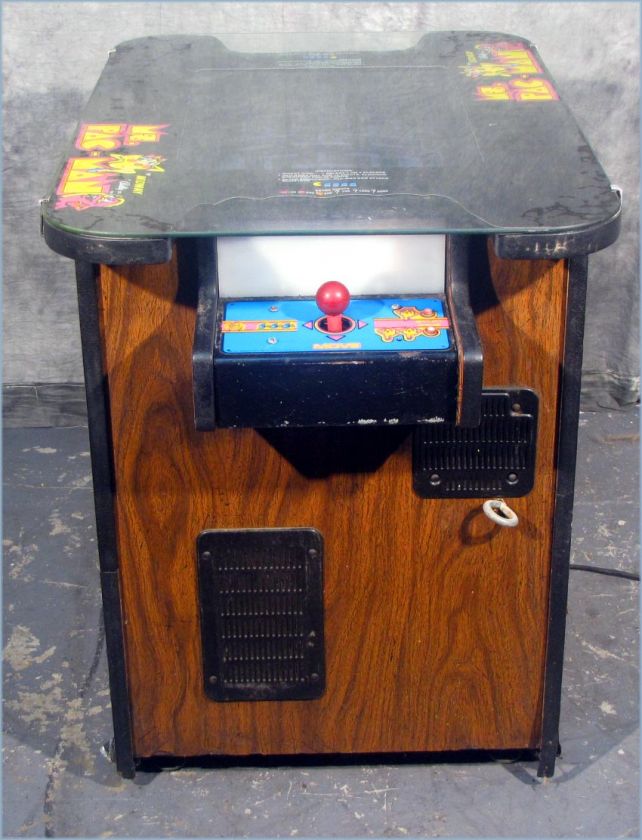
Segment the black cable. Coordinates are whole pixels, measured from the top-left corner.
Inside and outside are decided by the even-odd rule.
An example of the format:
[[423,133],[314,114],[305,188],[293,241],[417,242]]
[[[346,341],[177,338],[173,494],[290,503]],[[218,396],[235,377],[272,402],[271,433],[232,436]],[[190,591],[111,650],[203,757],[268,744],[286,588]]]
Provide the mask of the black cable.
[[635,581],[639,581],[640,579],[639,573],[634,573],[616,569],[589,565],[571,563],[569,568],[573,569],[591,572]]

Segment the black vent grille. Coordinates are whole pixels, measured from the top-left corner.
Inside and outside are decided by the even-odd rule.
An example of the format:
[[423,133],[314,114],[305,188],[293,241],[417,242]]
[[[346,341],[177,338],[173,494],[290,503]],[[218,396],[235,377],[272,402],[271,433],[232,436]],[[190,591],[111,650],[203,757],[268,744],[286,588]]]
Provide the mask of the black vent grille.
[[538,405],[536,393],[526,389],[508,391],[485,391],[482,396],[481,421],[479,426],[472,428],[462,428],[450,423],[430,424],[416,427],[413,454],[413,475],[415,491],[424,498],[504,496],[513,497],[526,495],[533,487]]
[[315,529],[267,529],[234,531],[205,531],[198,538],[199,577],[205,688],[207,694],[215,700],[306,699],[320,696],[324,687],[323,658],[322,537]]

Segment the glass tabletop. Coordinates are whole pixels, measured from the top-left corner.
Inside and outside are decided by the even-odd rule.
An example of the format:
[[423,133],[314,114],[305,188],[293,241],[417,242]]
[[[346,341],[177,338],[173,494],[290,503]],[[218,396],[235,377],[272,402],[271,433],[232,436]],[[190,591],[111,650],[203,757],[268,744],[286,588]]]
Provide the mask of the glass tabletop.
[[136,238],[239,234],[332,233],[440,233],[449,232],[520,233],[584,231],[606,223],[619,213],[619,200],[532,44],[516,36],[481,32],[412,32],[148,37],[123,43],[112,52],[42,209],[47,224],[78,235]]

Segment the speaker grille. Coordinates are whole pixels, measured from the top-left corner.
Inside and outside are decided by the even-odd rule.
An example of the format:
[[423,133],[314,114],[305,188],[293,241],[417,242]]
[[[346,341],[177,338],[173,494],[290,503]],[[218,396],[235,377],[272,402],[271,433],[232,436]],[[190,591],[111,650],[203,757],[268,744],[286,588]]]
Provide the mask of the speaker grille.
[[199,576],[205,691],[215,700],[307,699],[320,696],[324,686],[323,659],[322,536],[313,529],[267,529],[263,530],[222,531],[204,531],[198,538]]
[[415,491],[424,498],[505,496],[514,497],[526,495],[533,487],[538,405],[537,394],[526,389],[507,391],[485,391],[482,396],[481,421],[479,426],[472,428],[462,428],[450,423],[430,424],[416,427],[413,450],[413,478]]

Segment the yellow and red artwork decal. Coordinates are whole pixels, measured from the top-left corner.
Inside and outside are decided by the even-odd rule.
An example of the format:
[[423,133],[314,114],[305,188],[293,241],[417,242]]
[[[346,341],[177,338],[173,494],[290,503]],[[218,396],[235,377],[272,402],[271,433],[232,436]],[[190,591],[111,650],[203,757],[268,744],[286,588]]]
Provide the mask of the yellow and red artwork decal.
[[392,308],[395,318],[389,319],[374,318],[374,332],[386,343],[392,342],[396,337],[401,337],[406,341],[413,341],[419,336],[425,336],[431,338],[438,337],[442,329],[449,329],[449,322],[447,318],[437,316],[433,310],[429,309],[420,310],[414,306],[393,305]]
[[115,151],[123,147],[130,147],[137,146],[143,143],[158,142],[170,124],[140,124],[118,123],[87,123],[81,125],[76,139],[75,146],[78,150],[90,152],[92,151],[105,152]]
[[72,158],[68,161],[56,190],[57,197],[56,209],[67,207],[80,210],[90,207],[111,206],[116,206],[123,203],[125,199],[112,193],[112,186],[118,175],[113,171],[97,166],[97,158]]
[[125,197],[122,193],[133,185],[129,180],[122,181],[124,175],[135,175],[132,192],[140,194],[139,178],[145,179],[150,172],[164,172],[160,164],[165,160],[159,155],[145,155],[113,154],[108,156],[94,157],[75,157],[68,160],[56,189],[56,209],[70,207],[76,210],[83,210],[93,207],[113,207],[124,203]]
[[150,173],[163,173],[165,158],[158,153],[142,152],[130,153],[128,149],[142,144],[159,142],[170,124],[116,123],[86,123],[81,125],[75,143],[80,154],[67,160],[55,192],[56,196],[55,209],[69,208],[78,211],[94,208],[111,208],[123,205],[130,195],[139,196],[143,195]]
[[521,43],[498,42],[476,44],[474,49],[466,52],[467,63],[459,67],[465,76],[476,81],[475,98],[481,101],[512,101],[525,102],[558,100],[559,96],[550,81],[546,78],[543,70],[532,51]]

